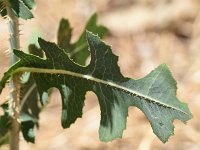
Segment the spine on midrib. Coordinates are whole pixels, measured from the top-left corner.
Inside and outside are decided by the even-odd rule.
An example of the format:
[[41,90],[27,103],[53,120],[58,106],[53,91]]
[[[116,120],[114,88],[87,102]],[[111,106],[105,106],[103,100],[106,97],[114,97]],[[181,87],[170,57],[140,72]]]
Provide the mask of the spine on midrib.
[[115,88],[120,90],[125,91],[128,93],[132,94],[132,95],[153,103],[156,103],[158,105],[169,108],[179,111],[185,114],[187,114],[187,113],[178,108],[174,107],[150,97],[142,94],[138,92],[120,85],[97,78],[94,77],[89,75],[85,75],[80,73],[73,72],[65,70],[57,69],[35,68],[25,67],[21,67],[17,69],[13,72],[13,74],[17,72],[28,72],[39,73],[56,74],[63,74],[75,77],[82,78],[99,83],[101,83],[105,85],[108,85]]

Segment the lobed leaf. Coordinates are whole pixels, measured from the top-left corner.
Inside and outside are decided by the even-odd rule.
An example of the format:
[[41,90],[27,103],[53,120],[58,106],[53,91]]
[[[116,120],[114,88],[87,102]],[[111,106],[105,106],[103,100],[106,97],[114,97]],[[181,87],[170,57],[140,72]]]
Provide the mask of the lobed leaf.
[[39,39],[38,41],[46,56],[46,60],[33,55],[27,54],[17,50],[14,51],[15,55],[19,57],[20,61],[11,67],[4,75],[0,83],[0,91],[4,87],[6,82],[12,74],[19,72],[32,72],[33,76],[35,80],[42,104],[46,102],[48,95],[48,89],[55,87],[60,91],[62,102],[62,115],[61,120],[63,128],[69,127],[77,118],[82,116],[82,110],[83,108],[85,95],[87,91],[93,91],[97,95],[99,102],[101,113],[101,118],[99,130],[99,135],[101,140],[106,142],[122,136],[123,131],[126,126],[126,120],[128,112],[128,107],[132,106],[136,106],[145,114],[149,121],[154,132],[162,142],[166,142],[170,136],[174,133],[173,119],[178,119],[184,122],[188,121],[192,116],[186,104],[179,101],[176,96],[176,83],[171,74],[168,68],[165,64],[159,66],[145,77],[141,79],[137,80],[125,77],[120,73],[120,69],[117,65],[118,57],[113,54],[110,47],[101,41],[99,37],[87,31],[86,36],[90,52],[91,52],[91,61],[89,65],[85,67],[79,65],[73,62],[68,56],[66,52],[53,43]]
[[[21,102],[20,116],[21,120],[21,130],[26,141],[30,142],[34,142],[35,138],[33,132],[35,126],[37,127],[39,126],[38,121],[40,112],[44,106],[42,107],[38,104],[39,100],[38,93],[35,82],[31,73],[24,73],[21,78],[22,82],[21,83],[22,85],[20,90]],[[67,19],[62,19],[60,22],[58,33],[58,44],[59,46],[67,51],[67,49],[71,49],[69,50],[74,53],[74,55],[78,56],[75,52],[76,47],[71,44],[71,39],[72,29]],[[97,20],[97,16],[95,13],[89,20],[86,26],[86,28],[90,28],[94,31],[100,32],[102,33],[98,33],[102,36],[106,33],[101,31],[105,28],[107,30],[105,27],[97,26],[96,24]],[[43,57],[42,50],[43,49],[39,48],[34,44],[30,44],[28,50],[29,48],[29,53],[40,57]],[[82,55],[83,54],[87,54],[85,55],[85,59],[89,56],[89,51],[83,47],[82,47],[81,51],[83,51]],[[87,45],[86,39],[79,44]],[[31,3],[27,1],[26,1],[30,6],[30,8],[32,8]],[[83,59],[81,60],[85,62],[86,60]],[[84,28],[84,32],[85,34],[85,30]]]
[[88,50],[88,46],[86,40],[86,30],[88,30],[94,33],[99,35],[100,38],[102,38],[108,33],[108,29],[105,26],[101,25],[97,25],[97,21],[98,17],[96,13],[94,13],[90,18],[86,24],[85,28],[77,41],[73,43],[71,43],[72,29],[69,24],[68,20],[64,19],[61,20],[60,23],[59,27],[57,40],[58,42],[58,46],[63,49],[68,53],[69,53],[71,59],[77,63],[81,65],[85,65],[86,64],[86,60],[89,56],[90,54]]

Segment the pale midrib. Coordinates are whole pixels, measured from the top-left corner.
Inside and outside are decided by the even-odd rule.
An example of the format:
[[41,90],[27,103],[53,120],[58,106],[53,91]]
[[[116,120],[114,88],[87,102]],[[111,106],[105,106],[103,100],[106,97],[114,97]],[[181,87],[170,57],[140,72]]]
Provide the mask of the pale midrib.
[[133,95],[137,97],[142,98],[151,102],[156,103],[165,107],[173,109],[181,112],[188,115],[187,113],[175,107],[169,105],[165,103],[163,103],[155,99],[150,97],[137,92],[137,91],[132,90],[120,85],[118,85],[112,82],[108,82],[104,80],[93,77],[89,75],[85,75],[80,73],[73,72],[65,70],[57,69],[36,68],[26,67],[21,67],[12,72],[12,75],[19,72],[26,72],[39,73],[56,74],[64,74],[80,78],[82,78],[93,81],[99,83],[100,83],[111,86],[112,87],[119,89],[123,91],[126,91],[133,94]]

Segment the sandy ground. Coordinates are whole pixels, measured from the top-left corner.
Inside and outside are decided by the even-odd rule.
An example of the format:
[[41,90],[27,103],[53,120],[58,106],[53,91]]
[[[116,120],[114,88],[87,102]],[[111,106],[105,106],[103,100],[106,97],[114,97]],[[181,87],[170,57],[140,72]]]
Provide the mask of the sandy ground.
[[[132,149],[141,150],[200,150],[200,58],[200,2],[197,0],[162,0],[158,1],[154,0],[90,0],[52,0],[48,2],[37,0],[37,8],[33,11],[35,18],[26,22],[21,20],[21,44],[22,49],[26,47],[30,38],[36,32],[48,41],[56,41],[56,36],[59,20],[64,17],[69,19],[74,28],[73,32],[74,34],[73,39],[77,38],[81,32],[86,21],[94,11],[99,13],[99,22],[107,26],[110,31],[109,36],[105,39],[106,43],[112,45],[113,51],[119,58],[119,66],[124,76],[135,78],[140,78],[144,76],[161,63],[166,63],[169,67],[177,81],[178,88],[177,95],[183,102],[187,102],[194,117],[185,125],[179,121],[175,120],[175,135],[171,137],[167,143],[163,144],[153,133],[149,123],[142,112],[136,108],[129,108],[129,115],[127,123],[127,129],[124,131],[123,138],[107,143],[100,142],[98,138],[98,128],[100,120],[100,112],[97,98],[94,93],[87,92],[83,116],[80,120],[79,118],[69,129],[62,130],[60,122],[61,106],[60,94],[57,90],[53,93],[49,106],[40,114],[40,128],[36,132],[36,144],[26,143],[21,135],[20,140],[21,150],[67,150],[134,150]],[[9,63],[8,44],[7,28],[5,20],[0,19],[0,78]],[[9,89],[7,88],[0,97],[1,100],[6,99]],[[6,145],[0,149],[8,149]]]

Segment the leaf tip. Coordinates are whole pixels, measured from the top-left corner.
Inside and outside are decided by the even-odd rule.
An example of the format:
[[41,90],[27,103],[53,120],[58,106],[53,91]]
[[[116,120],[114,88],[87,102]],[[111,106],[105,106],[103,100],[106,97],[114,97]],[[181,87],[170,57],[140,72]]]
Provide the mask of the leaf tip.
[[46,49],[44,48],[45,46],[48,42],[45,40],[39,37],[38,40],[39,46],[44,50]]
[[100,41],[100,36],[99,38],[98,34],[94,34],[94,33],[88,30],[86,30],[86,38],[89,44],[91,41]]
[[15,49],[13,49],[13,53],[16,54],[17,54],[19,50]]
[[95,23],[97,21],[98,17],[97,13],[95,11],[92,15],[90,20],[95,19]]
[[21,51],[16,49],[13,49],[13,52],[16,56],[20,58],[20,54],[24,52]]
[[38,40],[39,45],[40,44],[44,42],[45,40],[39,37]]
[[88,39],[94,36],[94,35],[91,31],[87,30],[86,31],[86,38]]
[[25,20],[29,20],[34,18],[34,15],[32,13],[29,17],[25,18],[26,17],[20,17]]

